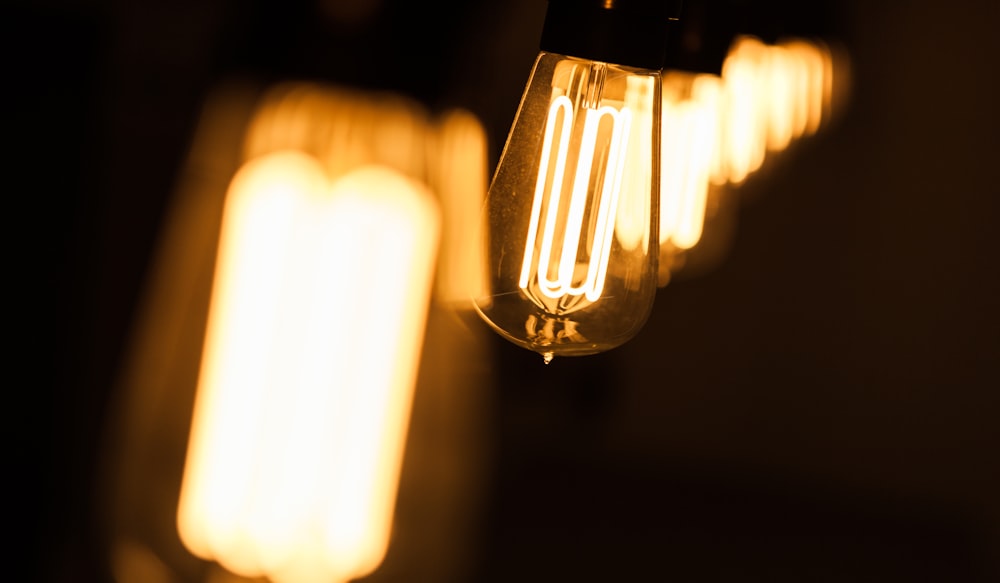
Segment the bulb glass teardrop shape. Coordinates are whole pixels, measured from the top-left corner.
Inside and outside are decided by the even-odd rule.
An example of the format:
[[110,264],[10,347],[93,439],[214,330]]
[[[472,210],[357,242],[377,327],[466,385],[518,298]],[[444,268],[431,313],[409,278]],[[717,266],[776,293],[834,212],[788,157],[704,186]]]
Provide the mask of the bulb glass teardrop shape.
[[489,292],[474,299],[479,314],[504,338],[543,355],[562,356],[591,354],[617,347],[635,335],[648,317],[656,292],[658,244],[657,230],[660,81],[658,71],[631,68],[543,52],[537,58],[485,203],[486,254],[491,276]]

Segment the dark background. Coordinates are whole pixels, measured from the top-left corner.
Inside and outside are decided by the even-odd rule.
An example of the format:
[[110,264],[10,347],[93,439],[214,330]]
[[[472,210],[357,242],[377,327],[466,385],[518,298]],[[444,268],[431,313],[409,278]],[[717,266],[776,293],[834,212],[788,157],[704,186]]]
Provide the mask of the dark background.
[[[851,58],[851,97],[843,116],[819,135],[784,153],[745,185],[730,249],[713,268],[677,280],[661,290],[649,323],[632,342],[605,354],[542,365],[540,357],[486,334],[490,357],[481,422],[484,438],[476,454],[485,475],[470,534],[463,538],[461,581],[1000,581],[1000,480],[998,476],[1000,361],[997,170],[1000,159],[998,5],[992,0],[850,2],[731,2],[725,13],[759,34],[819,34],[843,44]],[[34,411],[9,446],[30,469],[14,502],[16,516],[30,531],[29,580],[106,581],[108,576],[95,478],[110,397],[162,219],[207,94],[223,80],[310,79],[408,94],[437,111],[458,105],[476,113],[486,126],[495,163],[534,58],[545,7],[542,0],[432,4],[394,0],[346,3],[213,0],[9,2],[5,9],[6,77],[17,202],[26,201],[29,232],[14,249],[27,260],[22,281],[41,284],[19,334],[35,376],[23,389]],[[419,553],[392,562],[396,580],[422,580]],[[24,227],[13,204],[11,222]]]

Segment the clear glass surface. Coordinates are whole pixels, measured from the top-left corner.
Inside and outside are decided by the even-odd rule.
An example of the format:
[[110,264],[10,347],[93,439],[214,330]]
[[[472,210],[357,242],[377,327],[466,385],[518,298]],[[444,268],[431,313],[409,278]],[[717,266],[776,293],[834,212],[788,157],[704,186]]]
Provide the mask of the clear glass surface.
[[656,293],[658,244],[657,231],[660,83],[659,72],[625,67],[543,52],[538,56],[488,194],[485,207],[487,261],[490,271],[490,292],[474,299],[479,314],[503,337],[546,357],[593,354],[619,346],[636,334],[648,317]]

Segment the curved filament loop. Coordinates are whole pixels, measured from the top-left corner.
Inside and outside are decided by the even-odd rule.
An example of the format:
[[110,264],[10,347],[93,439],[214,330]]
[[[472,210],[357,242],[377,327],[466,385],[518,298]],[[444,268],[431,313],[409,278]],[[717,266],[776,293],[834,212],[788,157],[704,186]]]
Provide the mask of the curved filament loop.
[[[585,110],[575,173],[572,178],[570,199],[563,228],[559,230],[560,201],[573,126],[572,103],[567,96],[559,96],[553,100],[548,113],[524,257],[519,285],[525,291],[535,275],[541,293],[552,299],[583,295],[592,303],[601,297],[605,281],[625,160],[624,152],[632,120],[631,112],[625,107],[619,110],[609,106]],[[597,200],[597,216],[590,247],[586,255],[587,274],[580,285],[573,286],[580,253],[580,241],[590,199],[592,170],[594,166],[600,123],[605,116],[610,118],[612,128],[606,161],[600,181],[600,193]],[[557,157],[550,188],[546,188],[557,124],[559,128]],[[532,270],[535,251],[543,206],[546,210],[537,266]],[[555,279],[550,279],[553,250],[561,234],[561,242]],[[562,123],[558,124],[560,109]]]
[[[558,146],[557,162],[552,182],[552,192],[549,202],[549,208],[558,208],[572,127],[572,102],[567,96],[559,96],[554,99],[549,109],[542,146],[541,161],[532,206],[532,211],[519,284],[520,289],[527,289],[532,273],[532,263],[538,231],[539,221],[544,200],[553,140],[559,110],[563,109],[562,121]],[[548,264],[551,246],[543,246],[539,260],[540,264]],[[553,230],[557,212],[547,213],[546,228],[547,233]]]

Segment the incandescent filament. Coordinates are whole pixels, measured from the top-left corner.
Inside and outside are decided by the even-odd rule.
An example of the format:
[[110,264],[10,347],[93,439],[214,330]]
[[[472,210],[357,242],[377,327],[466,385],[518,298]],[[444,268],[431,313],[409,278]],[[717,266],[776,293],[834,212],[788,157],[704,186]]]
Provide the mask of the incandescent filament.
[[552,99],[547,115],[519,284],[520,289],[549,312],[559,315],[580,309],[598,300],[603,291],[611,248],[629,131],[632,123],[632,112],[626,107],[617,108],[607,105],[575,111],[572,100],[563,94]]

